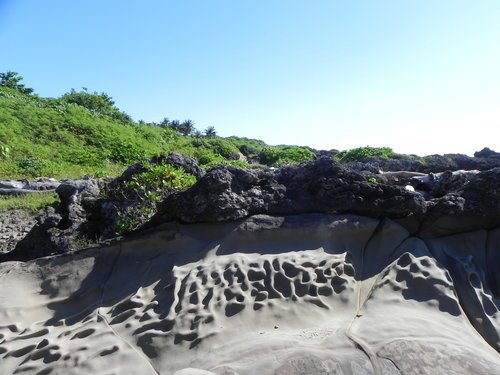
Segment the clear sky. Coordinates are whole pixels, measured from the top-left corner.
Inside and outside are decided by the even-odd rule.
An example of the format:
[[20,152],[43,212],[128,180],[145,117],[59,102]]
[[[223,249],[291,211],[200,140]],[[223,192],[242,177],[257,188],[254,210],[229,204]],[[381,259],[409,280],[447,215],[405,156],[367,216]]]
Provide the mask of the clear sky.
[[470,154],[486,145],[500,152],[500,1],[496,0],[338,0],[251,0],[180,0],[176,1],[120,0],[0,0],[0,71],[13,70],[25,77],[25,84],[43,96],[59,96],[73,88],[103,91],[111,95],[119,107],[137,120],[159,121],[164,117],[194,120],[200,130],[212,124],[222,136],[235,135],[261,139],[271,144],[300,144],[322,149],[343,149],[361,146],[389,146],[399,152],[422,154],[457,152]]

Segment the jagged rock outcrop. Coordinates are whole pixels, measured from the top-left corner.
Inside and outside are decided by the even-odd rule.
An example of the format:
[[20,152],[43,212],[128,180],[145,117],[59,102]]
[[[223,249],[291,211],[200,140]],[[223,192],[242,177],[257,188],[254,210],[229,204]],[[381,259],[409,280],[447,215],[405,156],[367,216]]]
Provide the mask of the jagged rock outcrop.
[[294,214],[314,212],[330,213],[337,212],[349,212],[375,217],[385,217],[398,218],[412,216],[420,220],[441,215],[482,216],[494,219],[500,217],[500,167],[485,171],[459,171],[417,176],[409,172],[398,172],[398,177],[394,174],[374,174],[370,171],[355,171],[335,162],[330,158],[320,158],[312,162],[299,165],[286,166],[275,171],[269,170],[244,170],[229,166],[219,166],[211,170],[192,188],[169,196],[161,206],[152,223],[157,224],[169,220],[178,219],[186,222],[234,220],[255,214]]
[[[50,207],[35,218],[30,218],[35,224],[21,236],[17,237],[18,243],[9,243],[9,252],[0,256],[0,261],[13,260],[25,260],[82,249],[91,246],[95,246],[111,239],[117,237],[117,223],[119,219],[118,209],[138,203],[130,199],[124,199],[122,195],[115,194],[117,187],[121,183],[129,180],[135,175],[145,171],[142,163],[137,163],[130,167],[117,179],[100,179],[88,178],[76,180],[65,180],[57,184],[56,192],[60,199],[60,205],[55,209]],[[204,170],[198,166],[195,160],[191,157],[176,153],[172,153],[167,156],[158,156],[147,161],[153,164],[169,164],[177,168],[182,168],[187,172],[201,178],[204,174]]]
[[10,210],[0,213],[0,254],[11,252],[16,246],[31,230],[36,223],[36,217],[39,215],[23,210]]
[[404,187],[370,182],[362,174],[343,167],[329,158],[320,158],[313,162],[283,167],[275,171],[265,170],[245,170],[230,166],[218,166],[211,170],[193,187],[185,191],[170,196],[161,207],[159,215],[161,221],[179,219],[186,222],[235,220],[254,214],[264,213],[269,214],[292,214],[314,212],[350,212],[367,214],[373,216],[405,216],[411,213],[419,215],[424,213],[424,203],[422,197],[407,190]]
[[4,255],[4,260],[14,259],[19,260],[33,259],[51,254],[57,254],[86,247],[96,243],[100,217],[99,213],[100,207],[98,198],[101,190],[105,184],[105,180],[96,180],[89,178],[80,180],[69,180],[61,182],[56,190],[61,202],[57,209],[50,207],[36,218],[37,222],[30,231],[16,246],[13,251]]
[[[404,170],[383,172],[375,168],[373,164],[359,163],[339,164],[329,156],[320,157],[312,162],[275,169],[262,167],[246,169],[225,165],[218,166],[205,173],[192,158],[175,153],[153,159],[150,163],[168,163],[182,168],[198,177],[198,182],[189,189],[175,193],[166,192],[157,212],[150,221],[141,224],[139,231],[174,219],[184,222],[212,222],[238,220],[255,214],[284,215],[308,213],[353,213],[378,218],[388,217],[397,220],[417,235],[451,234],[453,230],[462,231],[496,227],[500,224],[500,168],[493,162],[499,155],[491,150],[482,150],[475,159],[488,160],[481,167],[496,166],[485,170],[461,170],[425,173]],[[118,209],[134,204],[133,199],[112,196],[117,185],[144,171],[140,164],[136,164],[114,181],[89,179],[63,182],[57,189],[62,204],[54,211],[49,210],[37,219],[37,223],[24,239],[8,254],[1,256],[0,260],[24,260],[74,250],[101,243],[117,236]]]
[[500,167],[500,153],[485,148],[475,153],[473,157],[461,154],[430,155],[423,157],[412,155],[396,154],[389,157],[369,157],[362,161],[384,171],[401,171],[401,170],[425,173],[435,173],[447,171],[464,170],[485,170]]

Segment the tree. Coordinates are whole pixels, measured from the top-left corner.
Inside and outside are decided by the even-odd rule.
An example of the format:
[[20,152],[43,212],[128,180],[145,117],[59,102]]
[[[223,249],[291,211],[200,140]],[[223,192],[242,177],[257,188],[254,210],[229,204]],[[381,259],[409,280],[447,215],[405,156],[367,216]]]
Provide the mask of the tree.
[[0,73],[0,87],[8,87],[14,89],[23,93],[24,94],[29,95],[33,93],[33,89],[25,87],[25,85],[20,83],[24,78],[17,73],[12,71],[8,71],[4,73]]
[[217,131],[216,133],[215,127],[211,126],[208,126],[204,131],[204,133],[205,137],[209,138],[213,138],[217,136]]
[[180,132],[180,121],[178,120],[171,120],[168,125],[171,129],[175,131]]
[[81,92],[74,89],[71,89],[70,93],[65,93],[61,98],[64,102],[76,104],[86,108],[92,111],[96,111],[104,113],[110,112],[117,109],[114,106],[114,102],[110,96],[104,92],[100,93],[97,92],[89,93],[86,88],[82,88]]
[[63,102],[75,104],[85,108],[94,113],[104,116],[108,116],[124,123],[128,123],[132,121],[131,117],[124,112],[121,112],[114,104],[112,97],[104,92],[99,93],[95,91],[90,93],[86,88],[82,88],[81,92],[74,89],[60,97]]
[[191,135],[195,129],[193,120],[187,119],[180,124],[179,127],[178,131],[185,136]]
[[160,127],[165,128],[170,127],[170,123],[171,123],[169,119],[166,117],[164,117],[162,121],[161,121],[159,125]]

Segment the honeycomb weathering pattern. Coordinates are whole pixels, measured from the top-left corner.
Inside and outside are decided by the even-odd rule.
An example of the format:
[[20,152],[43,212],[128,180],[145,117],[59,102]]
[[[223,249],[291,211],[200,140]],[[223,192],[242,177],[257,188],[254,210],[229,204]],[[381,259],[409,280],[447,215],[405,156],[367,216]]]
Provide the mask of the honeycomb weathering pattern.
[[[173,282],[167,286],[172,292],[173,303],[166,317],[150,324],[145,324],[135,332],[139,337],[139,342],[143,342],[144,335],[156,330],[165,332],[165,336],[170,336],[176,344],[186,341],[192,349],[204,339],[217,333],[218,316],[228,318],[248,310],[255,313],[262,309],[273,308],[275,313],[286,314],[289,304],[311,304],[327,310],[331,309],[332,296],[341,301],[348,299],[340,294],[347,289],[351,294],[354,289],[354,269],[352,265],[344,262],[343,256],[303,252],[283,254],[282,258],[270,255],[254,257],[238,254],[221,256],[202,264],[177,267],[173,270]],[[113,319],[122,321],[122,316],[129,318],[132,314],[127,310]],[[139,320],[148,321],[151,317],[151,313],[146,312]]]
[[[239,223],[186,225],[170,224],[128,242],[103,249],[86,250],[77,254],[36,260],[25,264],[14,262],[0,264],[0,374],[135,374],[218,375],[413,374],[498,374],[500,369],[498,288],[492,264],[498,261],[500,233],[494,230],[424,240],[414,237],[396,223],[354,216],[302,215],[288,218],[258,216]],[[460,243],[468,243],[467,248],[456,249]]]

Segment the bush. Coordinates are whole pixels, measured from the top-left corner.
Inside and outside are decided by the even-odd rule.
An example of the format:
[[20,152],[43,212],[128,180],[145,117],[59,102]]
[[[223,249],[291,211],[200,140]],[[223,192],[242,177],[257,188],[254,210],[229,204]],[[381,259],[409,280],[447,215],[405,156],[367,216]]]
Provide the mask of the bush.
[[77,164],[84,166],[97,167],[102,167],[104,164],[103,158],[96,151],[90,150],[86,148],[84,148],[77,150],[73,150],[67,153],[64,157],[68,163]]
[[111,150],[111,160],[115,162],[126,164],[131,164],[138,161],[142,158],[144,158],[145,154],[144,150],[138,145],[129,141],[121,144],[114,144]]
[[132,176],[131,180],[124,183],[124,187],[127,189],[131,189],[138,193],[145,198],[151,198],[155,200],[165,191],[174,191],[181,190],[190,186],[196,182],[196,177],[190,174],[185,172],[183,168],[176,168],[168,164],[158,164],[144,163],[143,166],[147,171]]
[[182,190],[192,185],[196,182],[196,177],[186,172],[181,168],[176,168],[168,164],[158,164],[144,163],[143,167],[145,171],[132,176],[130,180],[123,182],[116,192],[112,195],[119,195],[123,196],[125,202],[130,204],[118,210],[117,234],[122,234],[134,229],[140,224],[156,213],[158,203],[162,201],[167,195],[175,191]]
[[218,164],[225,160],[224,158],[219,155],[216,155],[212,150],[204,148],[196,148],[190,154],[197,160],[200,165],[205,167],[209,167],[213,165]]
[[27,175],[31,177],[38,177],[44,174],[45,169],[48,167],[48,162],[37,157],[28,157],[30,158],[21,159],[18,163],[18,167],[21,169],[22,173]]
[[85,89],[77,92],[73,88],[70,92],[65,94],[60,98],[60,102],[65,103],[75,104],[85,108],[97,116],[107,116],[124,123],[129,123],[133,120],[129,116],[114,106],[114,102],[110,96],[104,92],[100,93],[96,92],[90,93]]
[[388,147],[381,147],[381,148],[366,146],[343,151],[339,152],[335,157],[338,161],[343,162],[353,162],[357,161],[360,162],[364,161],[369,158],[374,157],[383,157],[387,158],[395,154],[392,149]]
[[253,139],[246,138],[242,138],[233,136],[226,139],[236,146],[242,154],[250,158],[256,158],[261,151],[265,148],[270,147],[262,141]]
[[220,138],[210,138],[206,139],[206,143],[209,148],[215,153],[221,156],[226,159],[230,159],[231,160],[239,158],[239,149],[235,145],[228,141]]
[[314,159],[315,155],[313,152],[307,149],[299,147],[282,146],[273,148],[269,147],[263,149],[258,155],[259,161],[263,164],[274,167],[283,165],[288,164],[305,162]]

